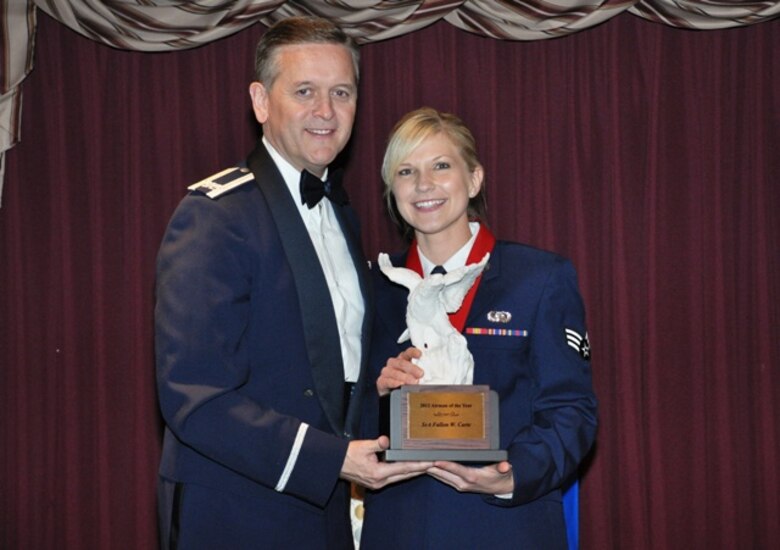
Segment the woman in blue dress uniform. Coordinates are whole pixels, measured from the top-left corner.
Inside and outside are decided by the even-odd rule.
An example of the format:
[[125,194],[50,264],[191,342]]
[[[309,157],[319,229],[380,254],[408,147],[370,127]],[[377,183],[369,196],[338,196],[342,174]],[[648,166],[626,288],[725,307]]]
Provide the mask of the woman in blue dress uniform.
[[[425,107],[405,115],[391,133],[382,168],[389,207],[401,225],[414,237],[406,252],[390,257],[394,266],[404,266],[426,277],[436,265],[447,271],[480,261],[489,251],[490,261],[450,321],[465,337],[474,360],[473,383],[489,385],[500,397],[500,448],[508,450],[508,461],[479,466],[439,461],[425,475],[366,494],[361,549],[484,548],[565,549],[567,543],[560,488],[573,478],[595,439],[598,406],[592,389],[590,355],[584,309],[572,263],[556,254],[517,243],[496,240],[484,222],[484,170],[477,157],[473,135],[458,117]],[[376,312],[368,380],[376,380],[376,392],[371,391],[363,424],[366,437],[386,432],[379,423],[381,397],[403,384],[417,384],[424,372],[412,362],[421,351],[396,343],[404,328],[408,290],[391,282],[375,268]]]

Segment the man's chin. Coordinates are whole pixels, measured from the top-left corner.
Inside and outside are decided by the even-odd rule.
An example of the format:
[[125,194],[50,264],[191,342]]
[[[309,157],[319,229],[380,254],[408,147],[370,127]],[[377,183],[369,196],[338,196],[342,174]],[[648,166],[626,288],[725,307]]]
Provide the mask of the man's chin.
[[315,168],[318,174],[323,172],[333,161],[339,152],[334,150],[330,150],[307,158],[308,169],[311,173]]

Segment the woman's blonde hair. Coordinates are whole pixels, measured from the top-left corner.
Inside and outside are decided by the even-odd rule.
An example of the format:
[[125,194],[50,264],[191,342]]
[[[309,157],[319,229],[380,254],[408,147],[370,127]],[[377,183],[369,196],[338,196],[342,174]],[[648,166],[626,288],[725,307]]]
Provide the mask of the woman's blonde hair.
[[[385,185],[384,195],[391,218],[403,230],[406,237],[410,237],[414,233],[398,212],[392,192],[393,179],[400,165],[411,153],[427,139],[441,133],[447,136],[457,148],[470,173],[474,172],[481,164],[477,155],[475,138],[462,120],[453,114],[440,112],[430,107],[423,107],[408,113],[398,121],[391,132],[387,145],[381,169],[381,175]],[[486,215],[486,205],[483,182],[480,191],[469,201],[468,213],[469,219],[478,219],[484,222]]]

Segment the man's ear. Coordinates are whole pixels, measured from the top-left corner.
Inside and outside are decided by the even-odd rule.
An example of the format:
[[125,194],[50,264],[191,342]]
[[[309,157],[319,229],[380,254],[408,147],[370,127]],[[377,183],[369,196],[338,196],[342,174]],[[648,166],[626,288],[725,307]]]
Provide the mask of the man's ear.
[[249,89],[253,110],[256,118],[260,124],[264,124],[268,117],[268,94],[266,88],[262,83],[255,81],[250,84]]

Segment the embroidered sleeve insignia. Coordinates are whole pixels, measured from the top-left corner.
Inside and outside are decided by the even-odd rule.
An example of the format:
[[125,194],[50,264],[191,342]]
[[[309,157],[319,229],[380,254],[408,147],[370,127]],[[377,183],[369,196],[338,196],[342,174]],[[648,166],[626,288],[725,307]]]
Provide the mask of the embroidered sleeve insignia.
[[565,335],[567,344],[577,351],[580,356],[585,360],[590,360],[591,356],[591,349],[587,333],[583,336],[574,330],[573,329],[565,328]]

